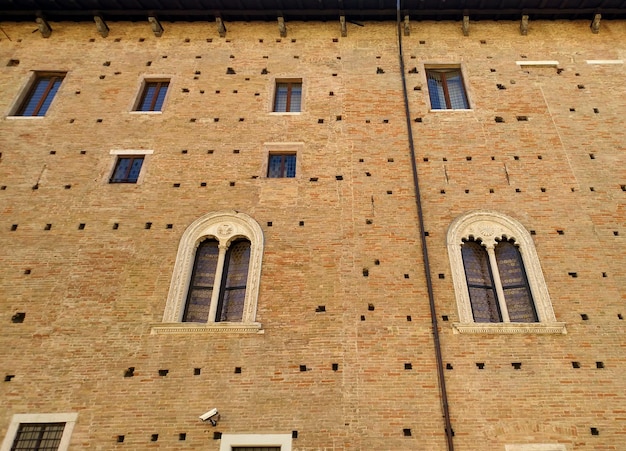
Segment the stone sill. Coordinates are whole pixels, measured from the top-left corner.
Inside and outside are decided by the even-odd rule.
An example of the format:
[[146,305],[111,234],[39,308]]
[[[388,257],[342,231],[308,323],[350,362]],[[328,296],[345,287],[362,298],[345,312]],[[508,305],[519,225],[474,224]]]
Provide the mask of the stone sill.
[[567,334],[565,322],[554,322],[552,323],[463,323],[453,323],[453,333],[458,334],[462,333],[471,334]]
[[263,334],[264,332],[260,323],[245,323],[223,322],[209,324],[201,323],[160,323],[151,325],[151,335],[191,334]]

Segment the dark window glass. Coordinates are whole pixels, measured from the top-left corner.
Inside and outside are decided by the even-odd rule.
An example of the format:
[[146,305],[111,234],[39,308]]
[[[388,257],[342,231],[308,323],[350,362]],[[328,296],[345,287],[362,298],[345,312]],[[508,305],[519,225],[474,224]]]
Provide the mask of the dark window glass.
[[137,110],[138,111],[161,111],[167,90],[169,85],[169,81],[161,81],[159,82],[146,82],[143,91]]
[[128,156],[118,157],[114,171],[109,183],[136,183],[138,179],[144,159],[143,155],[139,156]]
[[66,423],[23,423],[19,425],[17,433],[10,451],[54,451],[58,450]]
[[442,69],[438,70],[428,69],[426,71],[428,87],[431,104],[432,109],[468,109],[469,107],[460,69]]
[[502,322],[502,318],[500,312],[487,252],[485,248],[480,244],[474,241],[465,241],[462,246],[462,255],[465,271],[469,292],[472,310],[475,322]]
[[221,291],[220,302],[216,316],[216,321],[241,321],[243,316],[243,312],[245,301],[245,296],[250,257],[250,242],[246,240],[239,240],[231,244],[226,255],[222,286]]
[[537,322],[538,319],[520,252],[518,248],[510,241],[502,241],[495,246],[495,253],[507,308],[509,316],[511,322]]
[[276,87],[274,110],[276,112],[301,112],[302,82],[277,82]]
[[28,95],[21,106],[16,115],[21,116],[44,116],[56,94],[64,78],[65,74],[52,74],[48,75],[37,75],[34,83],[30,90]]
[[296,169],[296,154],[271,154],[269,158],[268,171],[268,178],[291,178],[295,177]]
[[206,323],[208,320],[210,305],[213,289],[218,257],[218,242],[212,238],[204,241],[198,246],[185,310],[183,318],[183,322],[201,322]]

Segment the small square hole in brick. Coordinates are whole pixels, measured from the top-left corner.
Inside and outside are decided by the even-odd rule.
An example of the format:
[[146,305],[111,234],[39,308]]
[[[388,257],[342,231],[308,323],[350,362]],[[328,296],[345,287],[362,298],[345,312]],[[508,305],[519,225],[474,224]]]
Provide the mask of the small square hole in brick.
[[446,364],[446,369],[449,370],[453,370],[453,365],[449,363]]
[[166,224],[166,229],[171,229],[173,228],[173,224]]
[[230,183],[229,181],[229,186],[234,187],[236,184],[236,182],[232,181]]
[[608,274],[606,272],[602,272],[602,277],[604,278],[608,277]]
[[370,303],[368,305],[368,311],[374,311],[375,309],[375,308],[374,304]]
[[442,315],[442,321],[446,322],[449,321],[449,316],[447,315]]
[[620,313],[618,313],[617,316],[619,320],[623,320],[623,315]]
[[619,231],[613,231],[613,235],[615,236],[619,236]]
[[31,269],[25,269],[24,272],[25,275],[30,275],[31,273]]
[[114,223],[112,227],[113,230],[115,230],[119,229],[119,223]]
[[503,123],[505,122],[503,117],[497,116],[495,118],[495,122],[498,123]]
[[577,88],[583,90],[581,89],[585,89],[585,86],[583,84],[579,84],[578,83]]
[[307,369],[306,365],[300,365],[299,368],[300,372],[304,372],[308,370]]
[[599,114],[599,109],[597,108],[593,108],[593,112],[596,114]]
[[164,377],[169,373],[169,370],[165,369],[159,369],[158,372],[159,376]]
[[521,369],[522,363],[520,362],[514,362],[513,361],[512,366],[515,370],[517,370]]
[[12,225],[10,230],[12,231],[16,231],[18,228],[18,224],[14,224]]
[[340,181],[343,180],[343,176],[341,175],[337,175],[336,178],[336,180]]
[[213,439],[216,440],[220,440],[222,437],[222,433],[220,432],[214,432],[213,435]]
[[568,272],[568,275],[573,278],[577,278],[578,276],[576,272]]
[[320,119],[322,118],[318,119],[318,124],[322,124],[324,123],[324,119]]
[[366,319],[365,315],[361,315],[360,318],[361,321],[365,321]]
[[319,313],[324,312],[326,312],[326,307],[324,305],[320,305],[316,307],[315,312]]
[[403,430],[403,436],[408,437],[412,436],[411,429],[406,428],[404,429]]
[[412,368],[412,363],[405,363],[404,365],[404,369],[407,370],[411,370]]
[[371,219],[366,219],[366,224],[369,225],[373,224],[373,220]]
[[580,367],[580,363],[576,361],[573,361],[572,363],[572,367],[575,369],[579,369]]
[[196,376],[201,375],[201,368],[194,368],[194,375]]
[[476,365],[479,370],[480,370],[484,369],[485,365],[485,363],[479,362],[477,362]]
[[44,228],[44,230],[49,231],[47,230],[51,230],[52,226],[52,224],[46,224]]
[[297,439],[298,437],[298,432],[297,430],[293,430],[292,433],[292,437],[293,439]]
[[84,230],[86,226],[86,224],[84,223],[80,223],[78,227],[79,230]]
[[332,363],[332,370],[334,371],[338,371],[339,368],[339,364],[337,363]]
[[604,363],[601,361],[597,361],[596,363],[596,367],[597,369],[601,369],[605,368]]
[[117,442],[120,443],[124,442],[125,437],[123,436],[125,435],[118,435],[117,438]]
[[157,434],[152,434],[151,437],[151,441],[154,442],[158,441],[158,439],[159,435]]
[[182,185],[179,183],[173,183],[173,187],[176,188],[178,188]]
[[304,221],[299,221],[299,226],[304,226],[305,225]]
[[589,318],[587,314],[580,314],[582,320],[585,321],[589,320]]
[[597,428],[593,427],[590,428],[591,435],[597,436],[598,434],[599,436],[599,430]]
[[369,270],[366,268],[365,267],[362,271],[362,275],[365,277],[368,277],[369,275]]
[[528,116],[522,115],[518,116],[517,117],[517,121],[528,121]]
[[412,317],[411,315],[407,315],[406,318],[407,322],[412,322]]
[[536,235],[536,231],[534,230],[530,230],[530,234],[532,235]]
[[404,279],[409,279],[409,274],[404,274]]
[[446,194],[446,191],[443,189],[441,189],[440,192],[440,194]]
[[241,374],[242,372],[242,368],[240,367],[235,367],[234,372],[236,374]]
[[18,312],[14,314],[11,319],[12,323],[16,323],[16,324],[24,322],[26,314],[25,312]]
[[544,187],[542,187],[540,188],[541,192],[545,193],[546,192],[546,188]]
[[16,376],[14,375],[6,375],[4,379],[5,382],[9,382]]
[[388,160],[386,160],[390,163],[393,163],[394,161],[394,159],[392,158],[388,158]]
[[179,433],[179,441],[185,441],[186,439],[186,433]]
[[439,273],[438,276],[439,279],[445,279],[445,274],[441,273]]
[[129,378],[134,376],[135,367],[129,367],[129,368],[125,370],[124,375],[125,378]]

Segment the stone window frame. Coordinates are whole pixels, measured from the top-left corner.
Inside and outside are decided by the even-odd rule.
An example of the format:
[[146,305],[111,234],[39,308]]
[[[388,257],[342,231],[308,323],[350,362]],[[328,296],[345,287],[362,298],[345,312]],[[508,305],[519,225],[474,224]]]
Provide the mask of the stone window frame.
[[[556,321],[550,298],[534,243],[530,234],[522,224],[510,217],[496,211],[476,210],[465,213],[454,220],[449,227],[447,235],[447,245],[459,317],[459,323],[453,323],[454,333],[535,333],[566,334],[565,323]],[[512,322],[492,323],[480,323],[474,322],[462,256],[461,248],[463,240],[471,237],[481,240],[488,245],[495,244],[495,239],[503,237],[514,239],[519,248],[539,321],[535,323],[516,323]]]
[[281,451],[292,451],[292,434],[222,434],[219,451],[232,451],[232,447],[243,446],[272,447],[280,447]]
[[29,423],[65,423],[61,440],[59,444],[58,451],[68,451],[72,432],[78,417],[78,413],[40,413],[38,414],[14,414],[8,427],[7,432],[0,448],[0,451],[10,451],[13,445],[20,424]]
[[[225,332],[248,333],[263,333],[260,323],[256,322],[256,316],[264,243],[263,231],[258,223],[251,217],[245,213],[233,211],[220,211],[209,213],[195,220],[184,232],[180,241],[162,322],[151,326],[151,334],[184,333],[221,333]],[[250,241],[250,261],[246,289],[244,309],[241,322],[216,322],[200,323],[182,322],[197,249],[200,243],[207,238],[215,238],[221,246],[226,246],[237,239],[244,238]]]

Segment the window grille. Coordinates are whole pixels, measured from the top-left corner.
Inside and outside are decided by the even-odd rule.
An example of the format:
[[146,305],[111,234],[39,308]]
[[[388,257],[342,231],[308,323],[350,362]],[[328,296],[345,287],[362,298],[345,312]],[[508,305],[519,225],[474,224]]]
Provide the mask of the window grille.
[[152,81],[150,82],[146,82],[141,96],[139,104],[136,109],[138,111],[161,111],[163,106],[164,101],[169,85],[169,81]]
[[17,433],[10,451],[58,451],[66,423],[21,423],[18,428]]
[[295,177],[296,169],[296,154],[270,154],[268,168],[268,178],[291,178]]
[[295,81],[293,82],[277,82],[276,87],[274,107],[275,112],[301,112],[302,81]]

